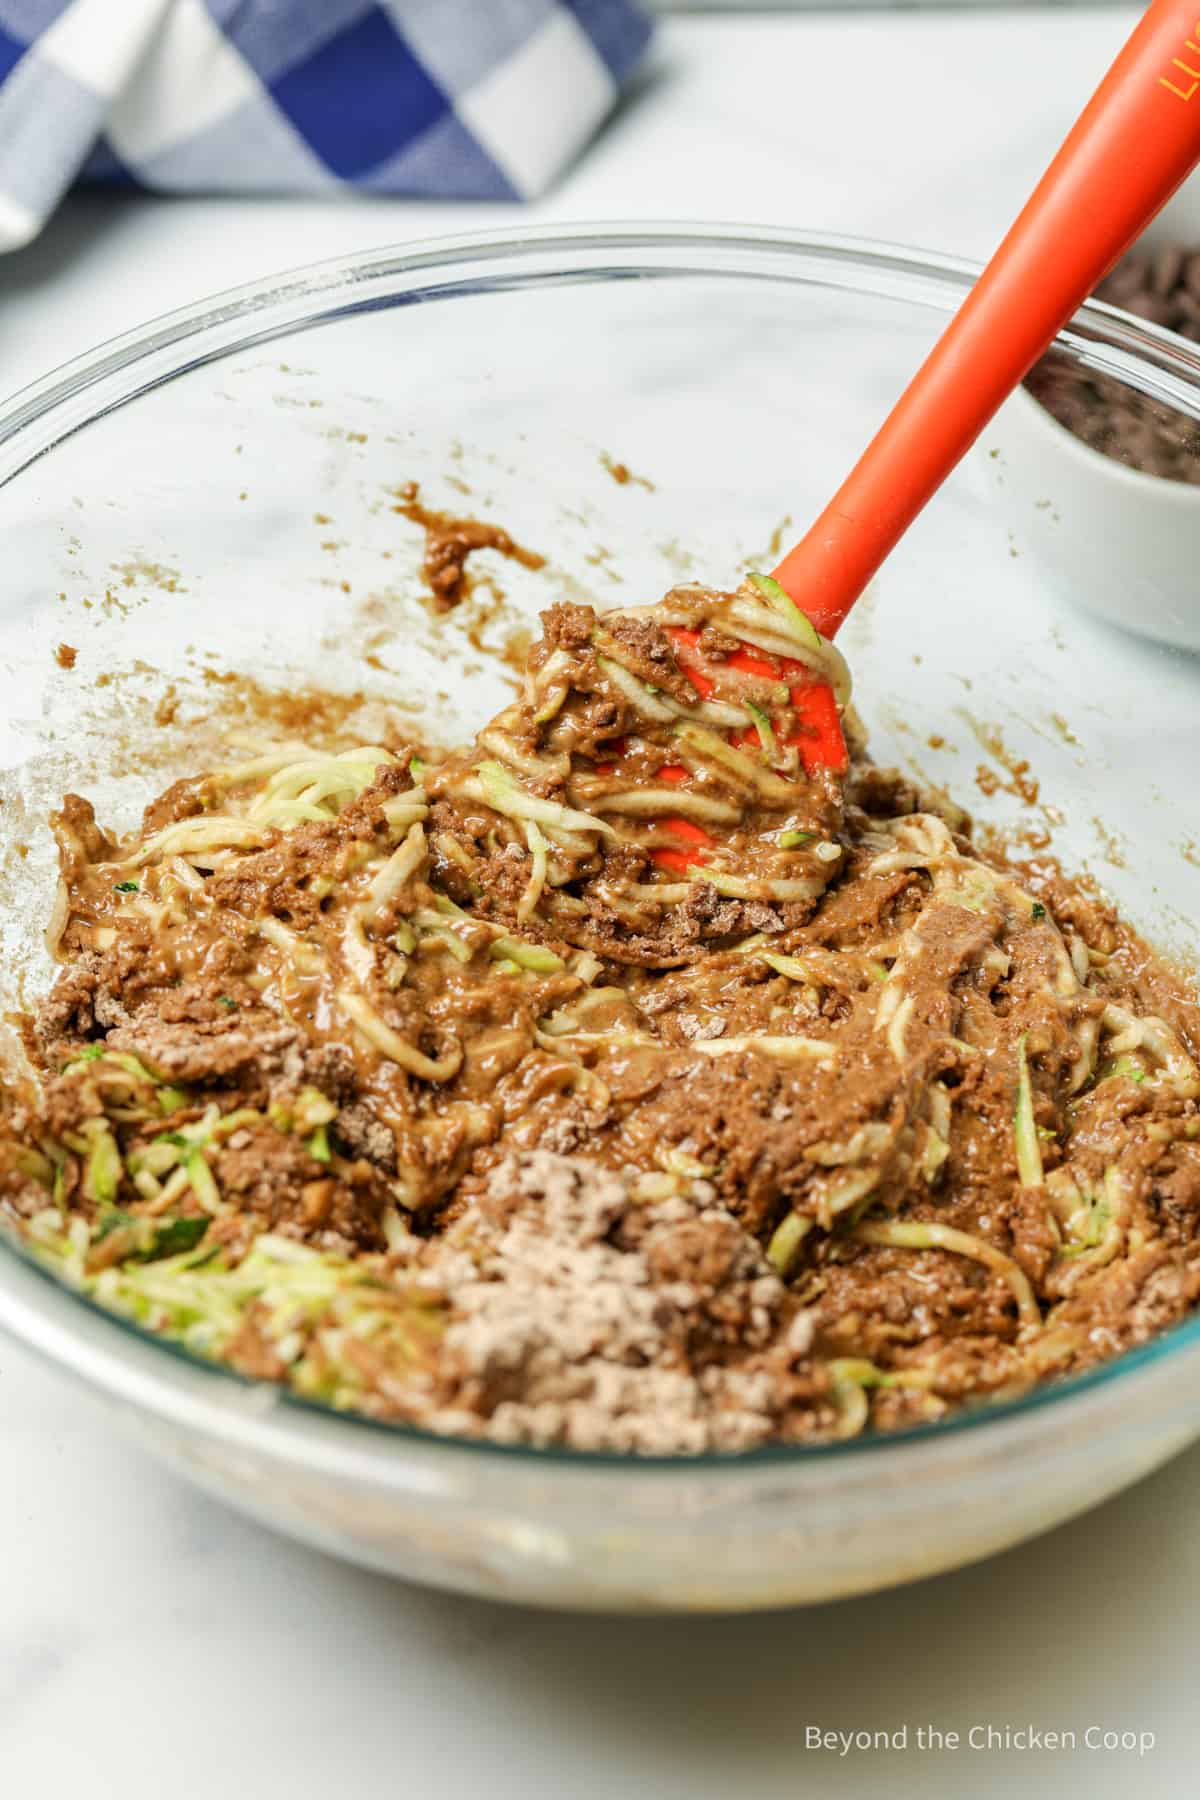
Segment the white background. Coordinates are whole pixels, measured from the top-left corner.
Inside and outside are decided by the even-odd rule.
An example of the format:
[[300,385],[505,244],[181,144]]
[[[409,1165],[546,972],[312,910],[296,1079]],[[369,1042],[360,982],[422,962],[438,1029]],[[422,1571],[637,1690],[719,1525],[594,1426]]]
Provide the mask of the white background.
[[[796,1795],[1184,1795],[1197,1791],[1196,1601],[1200,1588],[1199,1450],[1103,1509],[993,1563],[887,1595],[766,1619],[621,1622],[542,1615],[404,1589],[274,1539],[195,1494],[107,1434],[86,1400],[0,1341],[0,1795],[135,1800],[306,1800],[313,1795],[653,1796],[655,1800],[755,1800]],[[1131,12],[1078,10],[674,20],[665,29],[653,74],[552,198],[519,217],[732,219],[848,231],[981,256],[988,253],[1130,25]],[[0,264],[0,391],[149,315],[296,262],[439,232],[520,222],[510,209],[377,202],[169,202],[90,195],[72,202],[37,244]],[[918,1725],[1128,1729],[1156,1734],[1153,1752],[823,1752],[806,1748],[806,1727],[893,1730],[907,1723],[912,1744]]]

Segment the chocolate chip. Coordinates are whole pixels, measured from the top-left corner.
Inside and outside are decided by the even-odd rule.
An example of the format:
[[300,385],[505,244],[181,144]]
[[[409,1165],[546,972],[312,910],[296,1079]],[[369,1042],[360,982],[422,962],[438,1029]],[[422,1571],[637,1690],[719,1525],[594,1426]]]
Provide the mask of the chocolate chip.
[[1170,295],[1179,283],[1184,264],[1184,250],[1174,244],[1165,246],[1159,250],[1154,260],[1151,282],[1152,291],[1163,299]]

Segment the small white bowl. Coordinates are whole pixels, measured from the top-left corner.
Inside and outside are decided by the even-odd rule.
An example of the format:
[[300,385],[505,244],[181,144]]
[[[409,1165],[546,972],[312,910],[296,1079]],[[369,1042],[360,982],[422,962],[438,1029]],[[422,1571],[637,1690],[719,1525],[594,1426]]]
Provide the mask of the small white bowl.
[[1200,488],[1137,471],[1089,447],[1056,419],[1022,387],[1010,398],[983,436],[976,466],[991,499],[1008,517],[1013,548],[1038,560],[1046,578],[1068,602],[1082,606],[1117,626],[1183,649],[1200,652]]
[[[1008,516],[1014,549],[1038,559],[1049,582],[1066,598],[1118,626],[1173,646],[1200,652],[1200,487],[1140,472],[1086,445],[1021,387],[982,435],[974,466],[991,503],[1000,505]],[[1171,201],[1138,242],[1149,250],[1171,241],[1200,245],[1200,182],[1190,181]],[[1178,347],[1178,336],[1163,331],[1163,339]]]

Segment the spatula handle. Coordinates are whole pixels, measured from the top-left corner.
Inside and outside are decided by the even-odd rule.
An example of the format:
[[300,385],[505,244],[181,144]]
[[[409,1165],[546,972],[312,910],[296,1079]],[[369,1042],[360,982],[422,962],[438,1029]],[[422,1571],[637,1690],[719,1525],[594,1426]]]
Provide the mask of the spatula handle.
[[775,576],[822,633],[833,635],[885,557],[1064,323],[1200,160],[1200,0],[1155,0],[1116,59],[1020,215],[932,352],[853,471],[805,537],[780,563]]

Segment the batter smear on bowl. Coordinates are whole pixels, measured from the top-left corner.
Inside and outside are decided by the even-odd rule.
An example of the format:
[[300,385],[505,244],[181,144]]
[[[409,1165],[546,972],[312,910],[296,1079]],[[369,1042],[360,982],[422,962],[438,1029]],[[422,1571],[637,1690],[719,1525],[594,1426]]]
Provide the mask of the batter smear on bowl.
[[63,969],[25,1033],[31,1070],[8,1094],[0,1136],[0,1211],[36,1255],[101,1303],[203,1355],[341,1409],[492,1440],[658,1453],[840,1438],[914,1424],[1090,1366],[1182,1319],[1200,1295],[1200,1009],[1105,903],[1048,864],[1011,865],[972,846],[965,819],[866,758],[842,660],[769,579],[754,576],[734,594],[683,586],[644,610],[550,609],[516,701],[466,749],[439,759],[417,745],[260,744],[154,800],[138,833],[117,842],[74,795],[56,817],[64,877],[50,933]]
[[533,571],[543,567],[545,559],[538,553],[524,548],[502,527],[471,518],[457,516],[429,508],[421,501],[418,482],[409,481],[396,490],[398,497],[392,509],[422,527],[426,535],[422,573],[436,612],[449,612],[471,591],[468,559],[476,550],[491,549]]

